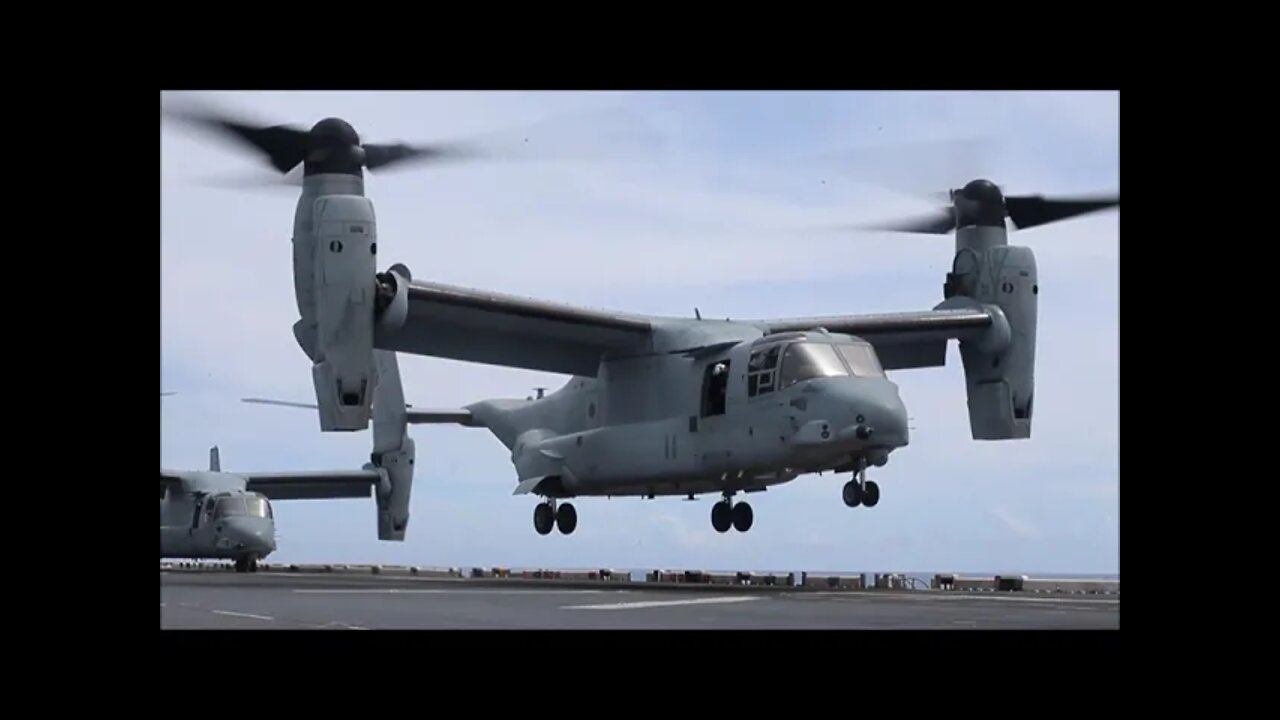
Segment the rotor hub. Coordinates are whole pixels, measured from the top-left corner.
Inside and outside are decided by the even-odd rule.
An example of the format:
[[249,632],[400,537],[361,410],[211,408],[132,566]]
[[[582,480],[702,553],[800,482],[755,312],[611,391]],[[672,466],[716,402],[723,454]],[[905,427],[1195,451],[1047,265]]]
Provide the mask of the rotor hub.
[[972,202],[996,204],[1003,206],[1004,198],[998,186],[986,179],[976,179],[966,184],[961,191],[961,195]]
[[966,184],[953,198],[957,219],[957,227],[976,226],[1004,228],[1006,215],[1005,200],[1002,192],[996,184],[986,179],[975,179]]
[[366,162],[366,154],[361,145],[359,135],[351,124],[341,118],[331,117],[317,122],[307,133],[306,140],[308,151],[304,160],[304,175],[337,174],[361,175]]
[[313,125],[309,132],[309,136],[316,146],[330,147],[345,146],[356,146],[360,144],[359,135],[351,124],[340,118],[332,117],[321,120]]

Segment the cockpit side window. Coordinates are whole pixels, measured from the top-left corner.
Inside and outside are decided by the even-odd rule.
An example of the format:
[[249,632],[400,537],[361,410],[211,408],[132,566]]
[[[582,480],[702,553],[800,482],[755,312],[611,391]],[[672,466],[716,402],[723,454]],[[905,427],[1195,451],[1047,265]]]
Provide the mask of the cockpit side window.
[[861,377],[879,377],[884,376],[884,371],[872,346],[868,344],[858,343],[837,345],[837,349],[847,363],[854,376]]
[[748,397],[754,397],[771,392],[776,389],[776,371],[782,345],[774,345],[770,347],[757,350],[750,355],[747,380],[748,386]]
[[273,516],[270,504],[265,497],[257,494],[251,494],[244,497],[246,512],[248,516],[262,518],[272,518]]
[[802,341],[788,345],[783,355],[778,389],[784,389],[799,382],[816,378],[848,376],[848,372],[833,346],[827,343],[809,342]]

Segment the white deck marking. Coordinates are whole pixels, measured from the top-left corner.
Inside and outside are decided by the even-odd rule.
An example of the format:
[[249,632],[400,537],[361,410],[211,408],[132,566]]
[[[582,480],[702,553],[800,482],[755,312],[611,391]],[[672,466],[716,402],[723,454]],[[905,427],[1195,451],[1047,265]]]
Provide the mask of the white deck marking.
[[477,594],[532,594],[555,595],[584,594],[598,594],[612,591],[602,590],[574,589],[439,589],[404,588],[299,588],[292,591],[301,594],[462,594],[466,593]]
[[760,600],[765,598],[758,596],[732,596],[662,601],[644,601],[621,603],[561,606],[561,609],[592,610],[617,610],[685,606],[737,603]]
[[900,600],[930,602],[937,600],[948,601],[987,601],[1033,603],[1094,605],[1119,605],[1120,600],[1106,598],[1054,597],[1050,596],[1042,597],[1018,595],[974,594],[957,594],[953,595],[931,594],[888,593],[881,591],[810,591],[798,593],[788,593],[789,597],[817,596],[824,597],[870,597],[896,601]]
[[273,617],[253,614],[219,610],[212,610],[212,613],[226,616],[239,617],[269,621],[275,620]]

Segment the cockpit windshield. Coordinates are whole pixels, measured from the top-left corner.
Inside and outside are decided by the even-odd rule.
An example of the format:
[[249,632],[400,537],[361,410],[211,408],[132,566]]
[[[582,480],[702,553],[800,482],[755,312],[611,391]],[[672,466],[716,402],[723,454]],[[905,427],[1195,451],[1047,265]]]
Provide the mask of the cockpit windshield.
[[780,376],[779,389],[784,389],[793,384],[815,378],[848,376],[848,371],[832,345],[825,343],[797,342],[789,345],[784,352]]
[[846,344],[836,345],[837,349],[850,368],[854,376],[861,377],[872,377],[883,376],[884,372],[876,354],[870,344]]
[[270,505],[263,496],[255,494],[246,494],[244,495],[227,495],[216,499],[213,511],[213,519],[240,516],[267,518],[272,517]]
[[784,351],[778,389],[783,389],[797,383],[816,378],[853,376],[858,377],[884,377],[884,371],[872,346],[866,342],[833,344],[810,341],[800,341],[788,345]]

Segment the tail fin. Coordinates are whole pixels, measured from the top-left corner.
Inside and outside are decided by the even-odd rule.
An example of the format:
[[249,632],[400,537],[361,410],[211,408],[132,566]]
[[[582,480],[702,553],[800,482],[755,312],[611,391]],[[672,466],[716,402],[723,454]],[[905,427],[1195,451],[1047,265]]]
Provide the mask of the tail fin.
[[372,405],[373,427],[373,446],[370,467],[384,470],[386,482],[380,485],[376,494],[379,540],[404,541],[407,529],[415,459],[415,445],[408,433],[409,420],[395,351],[374,350],[375,382]]
[[221,472],[219,448],[216,446],[210,447],[209,462],[209,472]]

